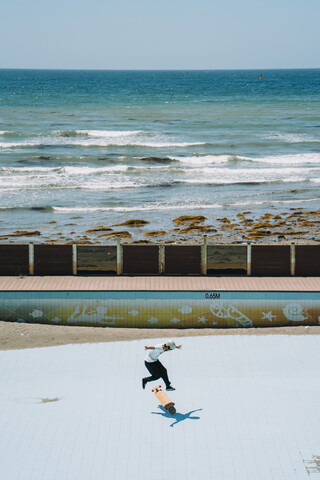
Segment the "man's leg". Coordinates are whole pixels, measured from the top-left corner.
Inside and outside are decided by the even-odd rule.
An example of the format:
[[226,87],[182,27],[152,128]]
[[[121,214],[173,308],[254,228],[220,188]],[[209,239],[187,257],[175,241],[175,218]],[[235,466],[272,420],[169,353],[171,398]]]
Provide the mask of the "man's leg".
[[164,380],[166,387],[166,388],[170,387],[170,383],[171,384],[168,377],[167,370],[161,363],[162,362],[158,361],[159,365],[159,367],[158,365],[160,377]]
[[157,364],[161,362],[156,361],[158,362],[145,362],[145,365],[147,369],[151,375],[152,376],[143,378],[143,388],[144,388],[146,383],[157,380],[158,379],[162,376],[161,375],[159,372],[159,367]]
[[157,379],[162,378],[165,383],[167,389],[170,385],[170,381],[169,381],[167,372],[166,368],[162,365],[160,361],[155,361],[157,362],[145,362],[145,365],[148,370],[151,374],[151,376],[149,377],[145,377],[143,380],[143,387],[144,389],[146,383],[157,380]]

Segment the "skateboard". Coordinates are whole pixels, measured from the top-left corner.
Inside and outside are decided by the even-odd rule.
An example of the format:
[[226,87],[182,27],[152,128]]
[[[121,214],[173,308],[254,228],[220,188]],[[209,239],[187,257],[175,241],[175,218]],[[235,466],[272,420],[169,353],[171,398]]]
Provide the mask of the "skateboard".
[[161,385],[158,386],[151,390],[154,392],[156,396],[165,409],[166,410],[167,410],[172,414],[176,414],[175,403],[173,403],[165,392],[161,390]]

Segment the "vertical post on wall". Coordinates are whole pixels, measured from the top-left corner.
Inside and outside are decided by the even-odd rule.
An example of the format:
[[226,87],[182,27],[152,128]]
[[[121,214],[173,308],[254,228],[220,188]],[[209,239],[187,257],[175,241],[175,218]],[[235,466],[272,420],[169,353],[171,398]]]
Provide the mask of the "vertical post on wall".
[[165,272],[165,245],[159,245],[159,274],[164,274]]
[[248,241],[247,246],[247,275],[250,276],[251,276],[252,268],[252,247],[250,243]]
[[117,275],[121,275],[123,272],[123,254],[122,247],[120,241],[120,235],[118,235],[117,238]]
[[202,275],[207,275],[207,235],[204,235],[203,241],[203,245],[201,247],[201,271]]
[[72,269],[73,275],[77,275],[77,245],[78,244],[74,243],[72,245]]
[[295,274],[295,265],[296,261],[295,254],[295,245],[293,242],[290,246],[290,272],[291,276],[294,276]]
[[34,275],[34,245],[33,243],[29,243],[29,275]]

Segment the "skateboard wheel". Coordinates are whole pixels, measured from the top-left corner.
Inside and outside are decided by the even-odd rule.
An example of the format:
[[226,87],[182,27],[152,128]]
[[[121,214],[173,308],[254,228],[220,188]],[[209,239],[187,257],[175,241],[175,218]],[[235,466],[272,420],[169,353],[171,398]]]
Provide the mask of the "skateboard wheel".
[[153,392],[154,392],[153,388],[152,391]]
[[172,404],[175,405],[175,403]]
[[161,388],[161,385],[159,385],[159,388]]
[[164,409],[167,410],[167,408]]

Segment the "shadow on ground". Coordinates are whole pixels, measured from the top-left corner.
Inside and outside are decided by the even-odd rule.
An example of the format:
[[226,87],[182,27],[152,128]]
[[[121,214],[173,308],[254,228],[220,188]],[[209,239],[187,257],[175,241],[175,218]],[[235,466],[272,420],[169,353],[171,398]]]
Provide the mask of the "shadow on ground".
[[184,414],[182,413],[177,412],[174,414],[170,414],[161,404],[157,407],[162,411],[158,412],[151,412],[151,414],[160,415],[166,418],[172,419],[176,419],[175,420],[170,426],[171,427],[183,421],[190,419],[194,420],[198,420],[201,418],[198,416],[190,416],[194,413],[202,410],[202,408],[197,409]]

